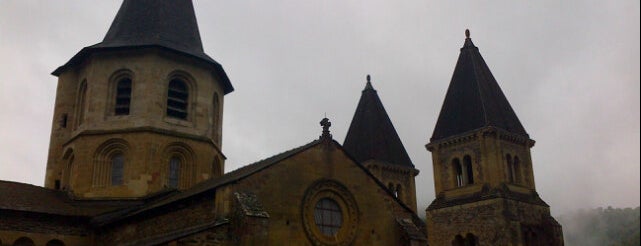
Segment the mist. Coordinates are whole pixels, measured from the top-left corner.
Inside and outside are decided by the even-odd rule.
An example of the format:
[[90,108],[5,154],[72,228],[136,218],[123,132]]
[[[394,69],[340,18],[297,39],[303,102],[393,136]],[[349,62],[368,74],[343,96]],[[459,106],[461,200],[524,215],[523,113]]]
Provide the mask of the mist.
[[[318,137],[322,131],[317,122],[326,115],[332,122],[332,134],[340,143],[344,139],[368,74],[413,162],[421,173],[416,177],[419,212],[434,199],[431,156],[424,147],[429,141],[467,29],[528,133],[537,142],[532,152],[537,191],[550,206],[555,216],[582,208],[639,206],[640,144],[640,46],[639,1],[487,1],[459,2],[359,0],[335,1],[200,1],[194,2],[205,52],[223,65],[236,90],[225,97],[223,136],[223,151],[227,157],[226,172],[304,144]],[[0,179],[43,185],[57,79],[49,74],[63,64],[82,48],[100,42],[119,8],[120,1],[64,1],[0,0],[0,161]]]

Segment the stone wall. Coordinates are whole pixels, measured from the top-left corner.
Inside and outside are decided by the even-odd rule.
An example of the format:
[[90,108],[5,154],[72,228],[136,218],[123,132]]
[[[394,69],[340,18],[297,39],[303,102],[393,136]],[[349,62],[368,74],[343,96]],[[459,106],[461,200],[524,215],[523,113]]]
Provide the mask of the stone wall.
[[25,237],[31,239],[37,245],[43,245],[52,240],[59,240],[68,245],[88,245],[92,236],[92,231],[87,229],[88,220],[76,217],[60,216],[12,211],[0,211],[0,242],[9,245],[20,238]]
[[[536,245],[562,245],[562,235],[559,235],[560,227],[549,214],[549,207],[500,198],[495,198],[466,204],[434,209],[427,211],[427,225],[430,245],[451,245],[457,235],[464,237],[469,234],[473,234],[476,238],[479,245],[500,245],[513,246]],[[545,244],[531,244],[523,234],[523,227],[536,228],[540,239]]]
[[[215,175],[221,175],[224,169],[224,156],[221,152],[223,101],[224,93],[220,81],[210,69],[197,59],[154,48],[146,48],[130,51],[97,52],[75,67],[60,74],[58,82],[45,184],[46,188],[66,187],[65,173],[71,173],[71,188],[77,197],[139,197],[162,189],[163,183],[154,181],[157,175],[153,169],[169,165],[149,159],[163,156],[164,146],[157,143],[175,142],[183,144],[194,153],[198,154],[197,160],[192,163],[199,170],[190,182],[194,184]],[[125,181],[126,188],[106,186],[96,189],[92,167],[96,163],[97,148],[112,139],[126,139],[134,150],[131,156],[126,157],[125,167],[130,169],[130,179]],[[166,116],[167,92],[169,81],[175,78],[181,78],[188,86],[189,93],[186,120]],[[132,82],[130,109],[128,115],[114,115],[116,84],[121,77],[129,77]],[[81,86],[86,83],[85,102],[81,102]],[[217,166],[212,172],[210,166]]]
[[210,194],[186,201],[154,209],[102,227],[97,233],[96,238],[96,244],[112,245],[139,242],[154,241],[154,238],[162,238],[180,231],[206,224],[210,224],[216,221],[217,217],[215,213],[213,195]]

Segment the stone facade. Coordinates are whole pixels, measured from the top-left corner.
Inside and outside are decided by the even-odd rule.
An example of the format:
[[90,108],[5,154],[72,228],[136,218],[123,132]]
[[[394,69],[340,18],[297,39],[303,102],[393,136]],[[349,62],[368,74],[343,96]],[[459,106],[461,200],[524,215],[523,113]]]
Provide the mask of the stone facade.
[[530,149],[534,146],[535,141],[531,139],[510,105],[470,37],[470,32],[466,29],[466,38],[460,54],[430,143],[425,146],[432,154],[432,159],[436,197],[426,210],[427,231],[430,245],[507,245],[514,246],[537,245],[548,245],[557,246],[564,245],[561,227],[550,214],[549,207],[539,196],[535,188],[533,167]]
[[[183,180],[179,188],[184,189],[204,180],[223,174],[225,158],[221,151],[221,140],[223,104],[223,90],[216,76],[196,60],[159,49],[149,48],[123,52],[97,53],[75,69],[66,70],[60,74],[54,111],[54,117],[45,184],[46,188],[70,190],[76,197],[140,197],[162,190],[166,185],[169,160],[173,154],[180,154],[183,158],[184,171],[181,176]],[[187,119],[174,118],[167,115],[168,85],[173,78],[179,78],[188,85]],[[102,162],[110,162],[109,154],[115,151],[123,152],[126,164],[121,185],[112,186],[109,181],[99,182],[97,176],[108,175],[109,169],[101,168]],[[131,79],[130,109],[128,115],[114,115],[116,83],[123,78]]]
[[417,211],[416,189],[415,178],[418,175],[419,171],[414,168],[391,164],[375,160],[370,160],[363,163],[371,173],[381,181],[394,194],[414,211]]

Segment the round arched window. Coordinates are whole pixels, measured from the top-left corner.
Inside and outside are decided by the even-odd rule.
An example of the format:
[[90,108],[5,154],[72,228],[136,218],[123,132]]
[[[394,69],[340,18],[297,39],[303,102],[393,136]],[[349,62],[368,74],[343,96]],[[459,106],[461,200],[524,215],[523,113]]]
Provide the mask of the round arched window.
[[306,192],[302,204],[302,216],[304,228],[311,243],[316,246],[344,246],[351,245],[356,235],[359,220],[358,209],[355,199],[345,186],[333,180],[319,180],[310,186]]
[[316,225],[323,234],[329,236],[333,236],[337,234],[341,227],[343,222],[343,217],[341,209],[339,205],[333,200],[329,198],[323,198],[317,202],[314,211],[314,219]]

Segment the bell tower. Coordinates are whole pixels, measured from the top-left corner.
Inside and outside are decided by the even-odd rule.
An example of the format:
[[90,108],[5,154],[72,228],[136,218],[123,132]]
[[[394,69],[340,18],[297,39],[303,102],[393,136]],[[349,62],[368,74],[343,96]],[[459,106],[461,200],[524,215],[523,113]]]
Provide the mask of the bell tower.
[[430,142],[426,147],[432,154],[436,198],[427,209],[427,225],[430,245],[563,245],[561,226],[557,222],[550,214],[549,207],[539,196],[536,190],[530,149],[534,146],[535,141],[530,138],[471,39],[467,29],[466,38],[458,59],[443,105]]
[[74,197],[92,199],[131,198],[140,197],[168,189],[186,189],[200,182],[223,174],[225,157],[221,151],[223,96],[234,89],[221,65],[204,53],[193,7],[192,1],[156,0],[124,0],[112,24],[102,42],[82,49],[65,64],[55,70],[52,74],[58,77],[58,81],[45,183],[46,188],[66,190]]
[[344,148],[358,161],[362,164],[378,179],[386,186],[391,193],[415,212],[417,208],[415,178],[419,172],[414,166],[401,141],[378,95],[371,82],[371,77],[367,75],[367,80],[352,121],[344,142]]

